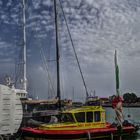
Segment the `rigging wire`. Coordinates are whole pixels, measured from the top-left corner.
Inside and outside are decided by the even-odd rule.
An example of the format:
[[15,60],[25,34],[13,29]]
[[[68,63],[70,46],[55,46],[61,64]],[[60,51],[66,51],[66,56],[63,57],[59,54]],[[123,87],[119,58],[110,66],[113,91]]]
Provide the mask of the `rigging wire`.
[[[51,88],[53,91],[53,96],[55,96],[55,91],[54,87],[52,83],[51,77],[49,71],[49,69],[47,63],[47,59],[44,54],[43,48],[41,46],[39,47],[42,60],[42,62],[44,66],[45,70],[47,73],[47,77],[49,80],[51,87]],[[19,61],[18,67],[19,68],[17,68],[19,72],[17,73],[18,75],[17,74],[15,78],[16,84],[19,76],[20,74],[21,76],[22,70],[21,72],[22,68],[21,67],[23,66],[21,66],[23,62],[20,62]],[[32,35],[35,31],[36,33],[36,30],[32,30],[31,33],[30,37],[29,38],[28,45],[30,46],[32,38]],[[23,58],[21,58],[22,56],[21,51],[22,53],[22,47],[20,51],[19,57],[21,60],[22,61]],[[25,9],[28,10],[28,8]],[[37,24],[36,25],[37,27]]]
[[55,95],[55,91],[54,87],[52,83],[51,77],[49,72],[49,68],[48,67],[46,58],[43,52],[43,48],[41,46],[40,49],[40,53],[44,66],[45,70],[47,73],[47,77],[49,81],[51,86],[51,90],[53,90],[53,97]]
[[[51,91],[53,95],[51,96],[55,96],[55,90],[52,80],[49,70],[49,67],[47,63],[48,61],[44,53],[45,52],[42,46],[41,45],[37,47],[41,50],[39,51],[40,53],[42,62],[44,66],[44,70],[45,69],[47,75],[46,75],[48,79],[48,83],[50,84]],[[36,29],[35,32],[37,33]],[[36,25],[37,27],[37,22]],[[32,32],[33,34],[33,31]],[[56,61],[56,60],[55,59],[55,61]],[[49,92],[48,91],[48,93],[49,93]]]
[[82,72],[79,60],[77,55],[73,41],[69,27],[65,14],[62,4],[61,0],[59,0],[62,11],[63,17],[64,15],[64,20],[67,28],[70,39],[74,53],[78,66],[82,79],[85,89],[87,98],[89,96],[87,86]]

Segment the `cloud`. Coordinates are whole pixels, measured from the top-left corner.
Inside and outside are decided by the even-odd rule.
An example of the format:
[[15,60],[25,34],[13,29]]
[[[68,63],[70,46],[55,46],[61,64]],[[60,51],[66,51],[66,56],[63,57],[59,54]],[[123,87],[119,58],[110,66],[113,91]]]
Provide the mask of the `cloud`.
[[[106,53],[109,55],[116,49],[120,50],[123,54],[133,51],[134,45],[135,44],[139,43],[135,41],[136,38],[133,29],[140,25],[135,22],[137,19],[139,11],[131,11],[131,7],[128,7],[128,5],[127,1],[122,1],[119,5],[118,1],[110,1],[106,4],[105,1],[93,1],[92,5],[91,2],[87,1],[83,7],[82,6],[78,9],[75,8],[73,3],[65,1],[63,5],[65,6],[64,11],[66,8],[66,14],[71,32],[75,45],[77,49],[77,53],[82,54],[81,52],[93,53],[96,49],[95,53],[98,50],[102,50],[105,52],[101,54],[105,57]],[[66,40],[67,40],[66,32],[64,32],[63,38],[64,40],[66,35]],[[70,13],[67,12],[72,10],[69,9],[75,9]],[[82,0],[80,4],[79,2],[79,6],[82,5]],[[76,19],[78,16],[78,20]],[[93,55],[89,55],[87,56],[91,56]],[[64,46],[66,46],[65,43]],[[69,3],[69,8],[68,6]],[[93,10],[88,10],[91,9]]]
[[[139,66],[137,66],[140,59],[139,50],[140,42],[139,38],[140,34],[140,17],[139,19],[140,11],[140,2],[137,0],[101,0],[103,1],[95,0],[61,0],[65,13],[75,47],[87,84],[91,90],[98,89],[100,95],[104,92],[110,94],[114,93],[115,90],[113,85],[114,79],[114,50],[116,49],[118,53],[119,64],[121,68],[120,73],[121,73],[121,82],[123,91],[128,88],[130,84],[124,84],[126,79],[123,75],[127,75],[126,68],[122,69],[123,65],[127,65],[127,69],[134,68],[134,70],[127,73],[131,75],[133,71],[137,74]],[[39,1],[35,0],[31,0],[26,2],[26,20],[27,42],[27,46],[30,58],[32,57],[32,63],[30,60],[30,65],[35,65],[40,62],[39,51],[41,47],[45,48],[44,54],[49,58],[55,58],[55,37],[53,0],[45,0]],[[20,28],[22,24],[22,14],[21,10],[22,6],[21,3],[16,1],[14,4],[10,0],[6,1],[2,0],[4,1],[0,1],[0,16],[1,22],[0,47],[1,51],[0,56],[2,58],[7,57],[4,61],[14,55],[13,47],[15,43],[15,38],[20,38],[20,40],[16,39],[18,43],[22,41],[22,28]],[[80,75],[77,66],[70,40],[62,12],[60,8],[58,8],[59,12],[59,20],[58,24],[59,30],[60,55],[62,68],[64,75],[65,90],[70,94],[71,88],[78,83],[78,89],[76,89],[78,93],[82,92],[83,88]],[[9,51],[6,56],[5,54],[6,47]],[[139,75],[131,77],[132,81]],[[132,83],[132,89],[137,87]],[[50,66],[54,68],[55,62]],[[139,83],[139,79],[137,77],[136,81]],[[45,95],[45,87],[44,90],[42,94]],[[54,76],[56,74],[54,70],[53,72]],[[60,6],[59,1],[57,6]],[[72,82],[74,78],[75,82]],[[39,75],[39,69],[38,72]]]
[[[139,10],[140,6],[139,6],[138,2],[134,2],[132,11],[132,6],[129,1],[124,0],[122,1],[115,1],[111,0],[107,1],[106,0],[100,1],[93,0],[85,1],[79,0],[77,3],[73,1],[73,3],[70,1],[63,1],[63,5],[65,13],[67,18],[71,33],[75,46],[80,62],[82,66],[82,69],[87,80],[88,85],[92,85],[89,83],[96,81],[97,83],[95,88],[104,89],[102,88],[108,89],[103,86],[107,82],[105,81],[111,80],[111,78],[107,78],[112,76],[112,80],[114,83],[114,68],[113,61],[114,50],[117,49],[119,54],[118,53],[119,59],[119,63],[121,66],[127,64],[130,69],[132,61],[134,61],[133,66],[136,71],[135,64],[137,65],[136,60],[140,60],[139,53],[139,19],[139,15],[140,11]],[[71,47],[67,31],[65,25],[62,28],[62,42],[64,50],[64,53],[69,52],[68,56],[66,56],[67,60],[73,61],[72,57],[74,57]],[[122,84],[122,90],[129,87],[126,85]],[[110,93],[115,91],[115,86],[112,86]],[[126,75],[125,69],[121,69],[121,72]],[[100,76],[104,77],[104,79],[100,80]],[[123,83],[127,79],[121,79]],[[100,73],[97,77],[95,75]],[[93,79],[91,81],[91,74]],[[95,72],[94,69],[98,69]],[[68,66],[71,67],[71,65]],[[133,83],[132,86],[133,88]],[[102,91],[104,90],[99,90]],[[92,86],[91,87],[92,90]]]
[[12,45],[3,41],[0,41],[0,59],[1,57],[0,62],[10,62],[15,61],[15,48],[17,47],[13,46],[10,46]]

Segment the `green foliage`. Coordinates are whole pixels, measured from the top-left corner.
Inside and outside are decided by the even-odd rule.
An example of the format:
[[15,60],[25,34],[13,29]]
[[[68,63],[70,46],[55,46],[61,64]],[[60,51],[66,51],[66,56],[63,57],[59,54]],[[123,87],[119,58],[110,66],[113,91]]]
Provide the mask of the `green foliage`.
[[137,102],[137,95],[134,93],[125,93],[123,96],[124,102],[127,103],[133,103]]

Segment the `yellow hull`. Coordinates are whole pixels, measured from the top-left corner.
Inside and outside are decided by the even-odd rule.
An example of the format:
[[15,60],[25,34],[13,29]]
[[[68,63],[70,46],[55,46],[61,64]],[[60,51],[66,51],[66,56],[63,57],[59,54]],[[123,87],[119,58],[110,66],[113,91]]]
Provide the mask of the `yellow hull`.
[[106,127],[106,123],[99,122],[97,123],[76,123],[70,124],[72,123],[68,124],[70,123],[62,123],[50,125],[42,125],[38,128],[40,129],[45,130],[82,130],[86,129],[101,128],[105,128]]

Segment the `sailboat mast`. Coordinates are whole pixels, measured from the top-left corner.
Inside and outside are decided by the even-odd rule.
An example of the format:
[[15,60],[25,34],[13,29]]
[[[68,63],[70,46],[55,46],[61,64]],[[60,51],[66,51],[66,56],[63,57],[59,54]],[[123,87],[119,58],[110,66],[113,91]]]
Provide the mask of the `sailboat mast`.
[[26,64],[26,25],[25,27],[26,23],[25,9],[25,0],[21,1],[23,2],[23,82],[22,89],[26,91],[27,89],[27,77],[26,79],[27,75]]
[[58,34],[58,22],[57,17],[58,19],[57,13],[58,15],[57,11],[57,7],[56,0],[54,0],[54,6],[55,20],[55,30],[56,44],[56,56],[57,70],[57,97],[59,101],[59,108],[61,108],[61,104],[60,99],[61,101],[60,88],[60,73],[59,58],[59,49]]

